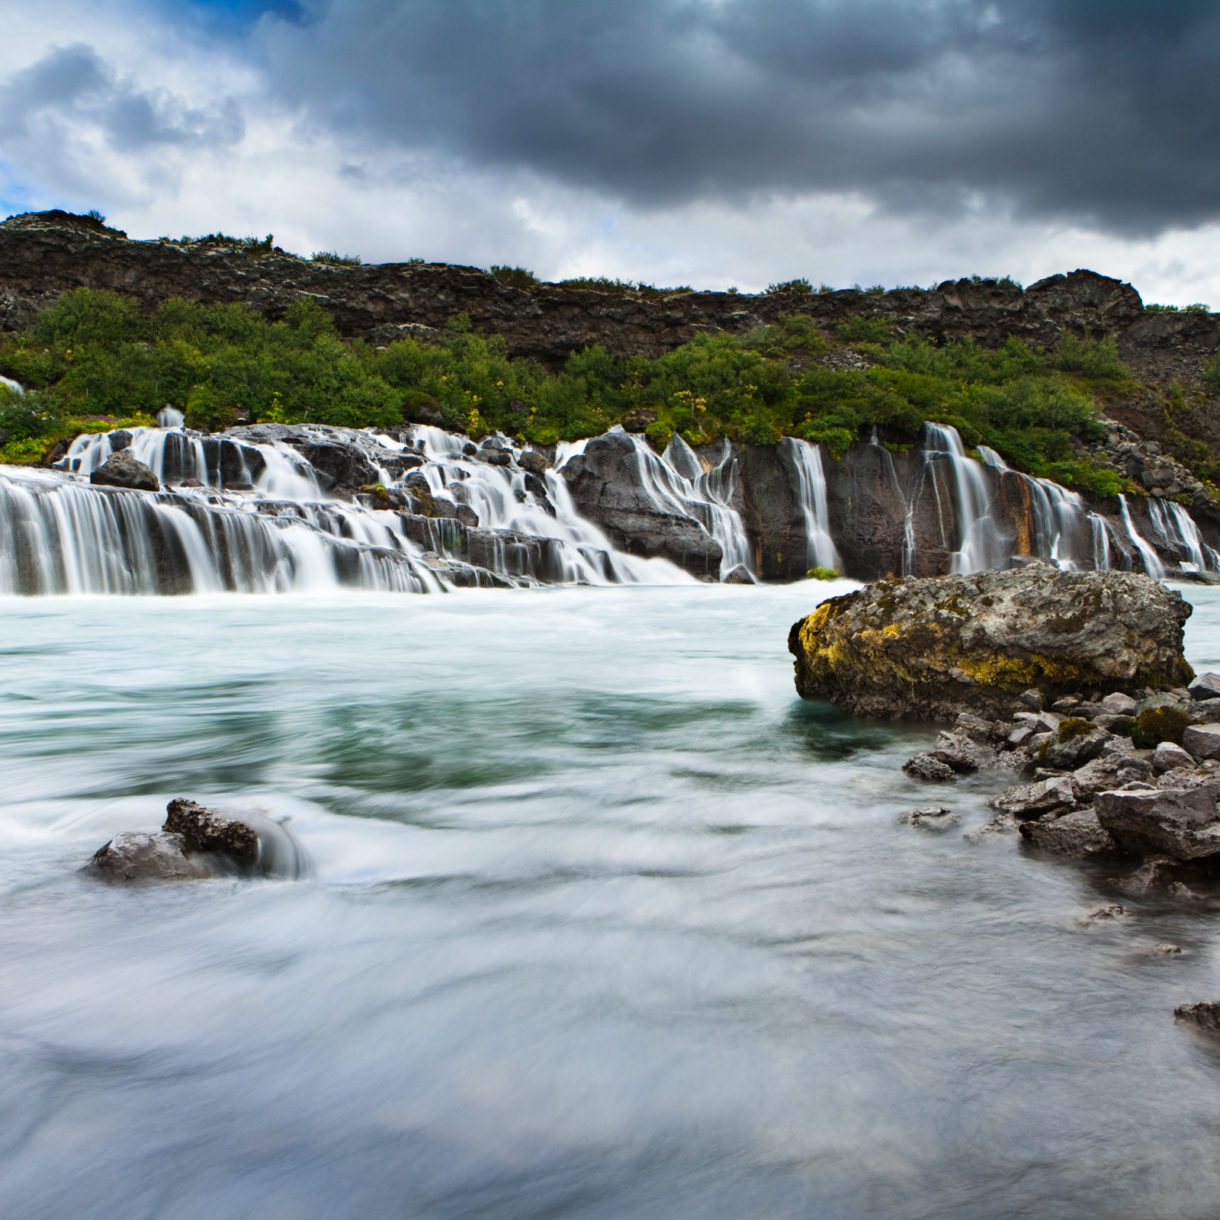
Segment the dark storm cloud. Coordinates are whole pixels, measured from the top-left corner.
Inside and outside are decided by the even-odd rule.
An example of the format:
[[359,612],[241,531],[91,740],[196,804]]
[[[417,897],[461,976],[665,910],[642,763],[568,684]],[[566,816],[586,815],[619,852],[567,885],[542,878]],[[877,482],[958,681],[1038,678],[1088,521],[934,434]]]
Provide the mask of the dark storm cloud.
[[348,0],[306,0],[296,21],[263,20],[260,33],[272,91],[361,148],[382,143],[405,150],[442,150],[461,162],[524,169],[646,206],[814,190],[855,191],[897,211],[939,213],[987,205],[1025,216],[1056,216],[1136,235],[1210,220],[1220,209],[1220,5],[1212,0]]
[[78,44],[54,49],[31,66],[13,75],[0,90],[0,133],[10,145],[24,141],[45,145],[50,140],[71,138],[79,128],[99,129],[112,149],[126,153],[168,147],[209,147],[241,138],[243,123],[235,103],[222,101],[206,110],[188,106],[161,92],[146,91],[117,76],[92,47]]

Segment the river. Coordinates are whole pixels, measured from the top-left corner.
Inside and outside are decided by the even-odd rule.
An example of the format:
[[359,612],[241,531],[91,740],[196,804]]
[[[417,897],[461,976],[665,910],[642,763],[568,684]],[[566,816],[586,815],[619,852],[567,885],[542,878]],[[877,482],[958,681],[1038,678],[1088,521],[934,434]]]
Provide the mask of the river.
[[[978,835],[1002,776],[980,776],[944,789],[921,786],[899,769],[933,732],[855,723],[794,696],[786,630],[831,588],[800,586],[473,590],[426,596],[4,599],[0,706],[0,1213],[27,1220],[71,1218],[622,1217],[1213,1217],[1220,1205],[1220,1046],[1174,1023],[1175,1004],[1220,997],[1213,905],[1121,896],[1129,918],[1088,924],[1087,913],[1118,896],[1101,872],[1025,854],[1010,835]],[[175,795],[287,817],[316,864],[311,879],[109,888],[78,873],[92,851],[119,829],[155,829]],[[1188,658],[1220,670],[1220,590],[1189,589]],[[963,825],[941,835],[897,823],[898,813],[932,801],[952,806]]]

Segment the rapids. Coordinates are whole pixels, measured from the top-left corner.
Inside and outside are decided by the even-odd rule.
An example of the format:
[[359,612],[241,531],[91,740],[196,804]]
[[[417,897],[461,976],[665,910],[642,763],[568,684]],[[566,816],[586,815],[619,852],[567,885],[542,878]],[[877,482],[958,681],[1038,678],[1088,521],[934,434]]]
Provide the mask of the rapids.
[[[0,1213],[16,1217],[144,1218],[441,1216],[956,1217],[1211,1217],[1220,1194],[1220,1050],[1172,1020],[1175,1004],[1220,996],[1214,906],[1123,896],[1130,918],[1085,927],[1082,916],[1117,895],[1100,873],[1028,855],[1007,835],[979,835],[994,775],[932,790],[901,774],[900,762],[931,739],[930,729],[853,722],[794,696],[786,629],[835,586],[690,586],[457,591],[442,598],[385,595],[5,598],[0,740],[6,776],[0,811]],[[207,881],[124,890],[102,886],[76,870],[115,831],[154,829],[176,795],[286,818],[316,866],[305,881]],[[1188,657],[1200,668],[1220,667],[1220,591],[1189,587]],[[898,813],[933,800],[952,805],[964,824],[940,836],[896,823]]]

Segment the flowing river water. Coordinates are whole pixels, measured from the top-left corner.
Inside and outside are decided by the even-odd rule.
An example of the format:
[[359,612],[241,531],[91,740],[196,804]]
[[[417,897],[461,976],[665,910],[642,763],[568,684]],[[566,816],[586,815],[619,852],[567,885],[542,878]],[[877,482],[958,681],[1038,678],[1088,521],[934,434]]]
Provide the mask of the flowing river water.
[[[925,788],[899,770],[933,731],[853,722],[794,696],[787,628],[835,586],[802,586],[471,590],[436,596],[5,599],[0,728],[0,1215],[38,1218],[654,1217],[1214,1217],[1220,1202],[1220,1049],[1173,1021],[1175,1004],[1220,996],[1215,906],[1122,896],[1129,918],[1087,924],[1087,913],[1118,896],[1101,872],[1025,854],[1011,836],[979,833],[1001,776]],[[310,879],[108,888],[77,869],[115,831],[156,828],[174,795],[287,817],[315,863]],[[1188,655],[1198,668],[1220,668],[1220,590],[1189,589]],[[897,814],[930,801],[952,805],[963,825],[941,835],[898,824]]]

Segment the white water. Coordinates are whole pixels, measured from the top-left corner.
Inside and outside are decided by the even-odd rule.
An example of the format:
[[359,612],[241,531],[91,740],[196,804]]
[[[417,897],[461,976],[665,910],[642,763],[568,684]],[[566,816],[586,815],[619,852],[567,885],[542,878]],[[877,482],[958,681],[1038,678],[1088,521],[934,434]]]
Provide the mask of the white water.
[[784,438],[798,476],[807,543],[807,561],[810,567],[819,567],[839,571],[843,565],[830,531],[830,518],[825,473],[823,468],[821,446],[796,438]]
[[968,573],[1004,566],[1006,561],[1004,541],[998,532],[990,507],[990,495],[980,464],[967,456],[960,436],[954,427],[927,422],[924,427],[924,450],[931,473],[932,484],[939,501],[941,493],[938,475],[941,466],[947,464],[950,474],[954,515],[957,523],[957,538],[951,543],[950,572]]
[[[787,626],[814,605],[810,587],[690,587],[457,592],[444,598],[13,599],[5,604],[5,681],[0,694],[0,904],[0,1214],[24,1220],[203,1220],[244,1215],[312,1220],[454,1216],[833,1217],[837,1220],[1211,1217],[1219,1194],[1220,1054],[1171,1018],[1175,1004],[1220,995],[1214,904],[1119,895],[1100,872],[1026,855],[1010,835],[975,837],[997,776],[968,778],[934,794],[899,770],[932,732],[851,722],[793,695]],[[75,871],[114,832],[155,827],[176,795],[285,817],[315,862],[313,879],[110,890]],[[1198,588],[1187,653],[1199,666],[1220,667],[1220,598]],[[897,824],[897,813],[932,801],[951,805],[964,825],[938,836]],[[1132,915],[1085,928],[1084,914],[1117,898]]]

